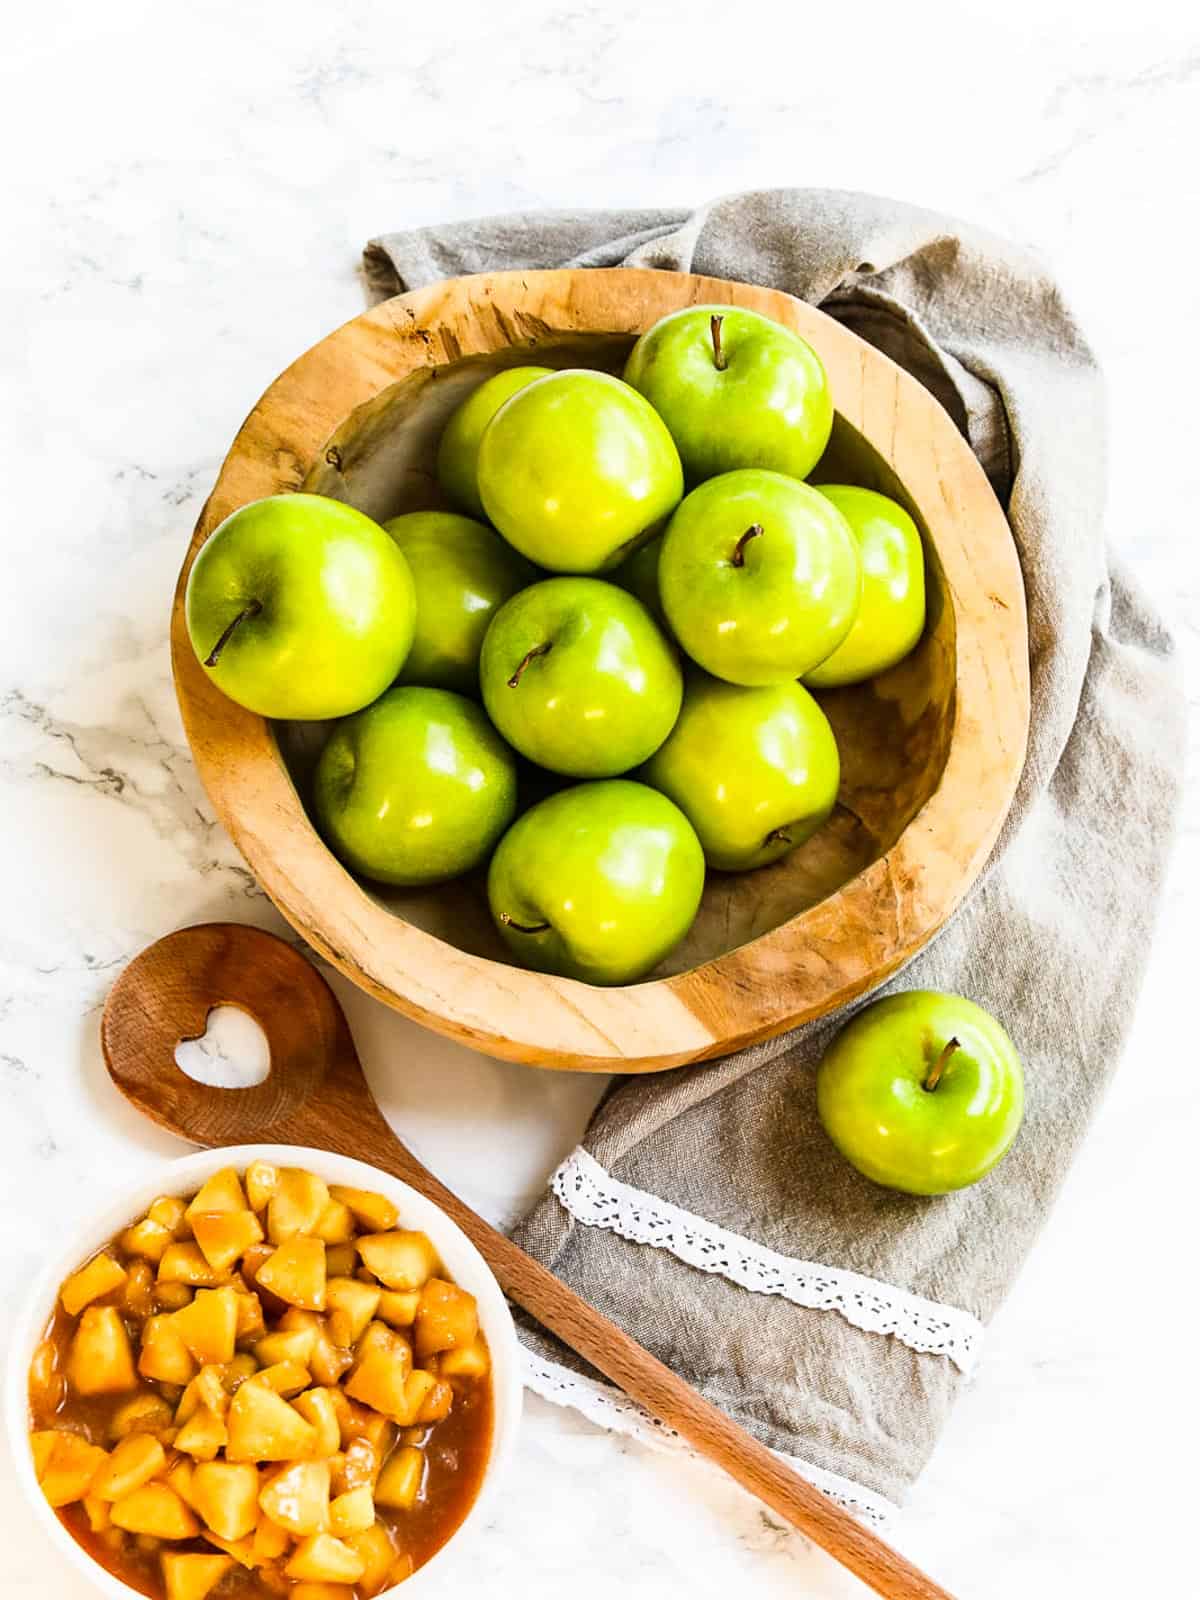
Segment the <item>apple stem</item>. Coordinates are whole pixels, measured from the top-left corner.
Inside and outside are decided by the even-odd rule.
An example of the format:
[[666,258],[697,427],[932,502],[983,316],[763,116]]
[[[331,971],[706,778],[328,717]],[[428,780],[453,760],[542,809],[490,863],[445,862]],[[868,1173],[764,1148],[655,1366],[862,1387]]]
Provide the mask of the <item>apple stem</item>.
[[543,922],[531,925],[520,924],[505,912],[501,912],[498,919],[506,926],[517,932],[524,934],[535,934],[549,930],[551,925],[547,922]]
[[742,535],[737,542],[731,560],[731,565],[736,568],[742,568],[745,563],[745,548],[751,540],[763,534],[764,530],[761,524],[755,523],[750,526]]
[[552,641],[543,643],[530,649],[525,655],[507,682],[510,688],[517,688],[526,669],[533,660],[548,654],[552,647]]
[[721,333],[723,321],[723,316],[714,314],[710,319],[710,330],[713,349],[714,364],[717,371],[724,371],[727,366],[727,360],[723,351]]
[[791,837],[784,827],[778,827],[769,831],[764,840],[764,845],[777,842],[791,843]]
[[215,667],[227,643],[240,624],[259,615],[263,609],[260,601],[254,599],[233,618],[221,633],[208,656],[204,659],[203,666],[210,668]]
[[952,1056],[960,1047],[960,1043],[957,1039],[952,1037],[944,1047],[930,1069],[925,1078],[922,1086],[925,1091],[932,1092],[936,1089]]

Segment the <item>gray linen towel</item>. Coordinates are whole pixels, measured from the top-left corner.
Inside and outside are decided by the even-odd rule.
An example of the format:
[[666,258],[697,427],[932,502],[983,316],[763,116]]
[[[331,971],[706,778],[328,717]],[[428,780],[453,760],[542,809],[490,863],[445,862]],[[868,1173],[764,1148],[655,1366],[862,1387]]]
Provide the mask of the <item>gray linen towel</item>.
[[[794,190],[737,195],[693,211],[516,215],[382,236],[366,248],[369,287],[380,297],[451,275],[509,268],[628,265],[681,270],[773,286],[817,304],[916,375],[940,400],[977,453],[1007,510],[1023,567],[1029,607],[1033,710],[1027,769],[988,870],[945,931],[886,988],[950,989],[972,997],[1005,1021],[1027,1065],[1028,1120],[1008,1160],[977,1187],[931,1201],[885,1191],[856,1174],[825,1138],[815,1113],[814,1066],[846,1012],[713,1064],[616,1084],[543,1200],[516,1230],[520,1243],[744,1425],[866,1516],[883,1520],[922,1468],[992,1316],[1045,1218],[1119,1057],[1147,953],[1179,799],[1184,713],[1165,625],[1105,548],[1105,415],[1101,375],[1057,288],[1038,263],[978,229],[891,201],[839,191]],[[526,1330],[533,1386],[614,1426],[639,1429],[634,1410],[535,1328]]]

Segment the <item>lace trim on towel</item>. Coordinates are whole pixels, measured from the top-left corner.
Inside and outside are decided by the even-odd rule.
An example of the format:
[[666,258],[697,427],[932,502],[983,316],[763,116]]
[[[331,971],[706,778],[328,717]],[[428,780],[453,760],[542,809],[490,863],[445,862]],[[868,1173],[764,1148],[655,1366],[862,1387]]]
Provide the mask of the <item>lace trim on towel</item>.
[[781,1296],[806,1309],[835,1311],[859,1330],[893,1336],[916,1352],[946,1356],[967,1375],[974,1368],[983,1334],[982,1324],[969,1312],[930,1300],[851,1271],[790,1258],[613,1178],[586,1150],[579,1146],[554,1173],[550,1187],[567,1211],[583,1225],[613,1231],[632,1242],[666,1250],[696,1269],[721,1276],[752,1292]]
[[[612,1386],[586,1377],[534,1353],[522,1346],[524,1383],[530,1390],[556,1406],[572,1408],[602,1428],[628,1436],[649,1447],[665,1451],[690,1449],[680,1435]],[[899,1515],[895,1504],[846,1478],[783,1452],[773,1452],[819,1489],[863,1521],[878,1529],[884,1529]]]

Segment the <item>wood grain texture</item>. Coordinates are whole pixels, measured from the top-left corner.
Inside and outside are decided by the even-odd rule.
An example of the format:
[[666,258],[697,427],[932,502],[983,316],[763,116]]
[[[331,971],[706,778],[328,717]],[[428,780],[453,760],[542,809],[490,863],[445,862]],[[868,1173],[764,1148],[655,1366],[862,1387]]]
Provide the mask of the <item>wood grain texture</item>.
[[[478,1216],[432,1175],[392,1133],[369,1092],[342,1009],[325,981],[299,952],[262,930],[231,924],[206,924],[170,934],[137,957],[114,985],[104,1010],[100,1037],[108,1070],[118,1088],[139,1110],[179,1136],[208,1147],[265,1141],[318,1147],[365,1161],[403,1180],[439,1206],[475,1244],[506,1294],[665,1424],[888,1600],[950,1600],[947,1592],[790,1468],[548,1271]],[[271,1068],[266,1081],[250,1089],[226,1090],[196,1083],[178,1068],[173,1053],[179,1039],[203,1035],[209,1011],[220,1005],[238,1005],[258,1020],[270,1044]]]
[[[417,1020],[490,1054],[557,1068],[636,1073],[722,1054],[828,1012],[885,979],[939,929],[979,874],[1009,807],[1023,763],[1030,711],[1025,596],[1011,531],[980,467],[943,409],[913,378],[822,313],[776,291],[680,274],[614,269],[493,275],[454,280],[386,302],[340,328],[299,359],[267,391],[240,430],[200,518],[179,581],[172,623],[172,657],[184,723],[201,776],[216,809],[261,884],[300,934],[365,990]],[[712,301],[745,305],[793,327],[814,345],[828,369],[838,415],[830,448],[813,481],[849,478],[897,495],[914,514],[925,540],[931,611],[924,639],[910,658],[868,685],[821,695],[838,737],[844,768],[838,809],[828,825],[786,861],[748,876],[711,875],[693,934],[648,981],[609,991],[513,967],[502,957],[477,880],[428,893],[382,894],[354,880],[324,847],[307,818],[303,795],[314,729],[276,729],[222,697],[195,660],[184,625],[182,597],[194,552],[225,516],[250,499],[303,487],[343,498],[380,517],[439,502],[431,467],[435,438],[454,404],[500,365],[528,362],[618,369],[634,336],[670,309]]]

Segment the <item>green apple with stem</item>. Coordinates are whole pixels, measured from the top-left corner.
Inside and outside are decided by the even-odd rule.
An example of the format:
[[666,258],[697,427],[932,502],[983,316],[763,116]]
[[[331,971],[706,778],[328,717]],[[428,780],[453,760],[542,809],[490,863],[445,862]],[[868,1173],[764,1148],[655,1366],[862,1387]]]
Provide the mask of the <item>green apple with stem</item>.
[[640,783],[617,778],[576,785],[548,797],[517,819],[493,854],[488,880],[489,903],[499,933],[521,965],[598,985],[628,984],[646,976],[687,933],[698,909],[704,882],[704,854],[688,819],[667,797]]
[[681,499],[684,484],[678,454],[666,426],[641,394],[607,373],[571,368],[534,381],[509,398],[489,422],[479,447],[478,486],[487,517],[511,545],[536,564],[552,572],[586,574],[612,569],[659,528]]
[[482,519],[485,513],[479,495],[477,474],[479,447],[485,429],[500,406],[517,391],[539,378],[550,375],[554,369],[537,366],[519,366],[504,369],[482,383],[455,410],[445,427],[439,445],[436,467],[439,484],[447,500],[458,510],[475,519]]
[[689,484],[741,468],[762,468],[804,479],[818,462],[829,439],[833,418],[832,397],[824,368],[815,351],[802,337],[772,319],[742,308],[715,305],[688,308],[666,315],[639,338],[628,359],[623,377],[646,397],[666,423],[678,447]]
[[685,497],[666,529],[658,569],[659,591],[668,624],[685,652],[712,675],[743,686],[762,686],[798,679],[832,653],[848,634],[858,612],[862,582],[861,563],[855,538],[840,511],[816,489],[776,472],[747,468],[707,480]]
[[710,867],[726,871],[746,871],[771,863],[806,842],[829,816],[836,801],[840,770],[838,748],[827,718],[809,692],[796,682],[762,687],[736,687],[693,669],[686,681],[682,710],[670,735],[639,773],[644,780],[674,800],[695,828]]
[[842,513],[858,544],[863,573],[863,588],[858,614],[847,636],[829,657],[805,674],[805,683],[814,688],[831,688],[861,682],[899,663],[919,641],[924,627],[926,606],[924,554],[920,534],[910,514],[894,500],[874,491],[856,486],[818,485],[818,490]]
[[471,518],[443,511],[421,511],[398,516],[382,525],[402,551],[412,573],[416,598],[415,633],[399,681],[477,694],[479,657],[484,635],[494,614],[508,598],[536,580],[537,572],[489,528]]
[[413,638],[416,609],[413,579],[402,553],[379,525],[349,505],[320,496],[298,493],[267,497],[245,505],[225,519],[200,548],[189,574],[185,599],[185,621],[195,654],[210,678],[231,700],[267,718],[320,721],[352,713],[377,698],[394,680],[405,663]]
[[551,771],[578,778],[614,777],[644,762],[670,733],[682,702],[683,674],[674,648],[642,603],[617,585],[594,578],[557,577],[533,584],[508,600],[495,615],[485,635],[480,660],[480,684],[485,707],[495,726],[510,744],[531,761]]
[[326,842],[344,864],[368,879],[396,886],[424,885],[453,878],[482,864],[515,815],[517,803],[517,761],[476,702],[445,689],[400,685],[334,728],[316,764],[313,793],[315,815]]
[[817,1074],[817,1102],[820,1119],[836,1147],[864,1175],[883,1186],[918,1195],[939,1195],[971,1185],[991,1171],[1009,1151],[1021,1125],[1024,1109],[1024,1077],[1018,1052],[1003,1026],[982,1007],[958,995],[918,990],[892,995],[866,1007],[842,1030],[824,1056]]

